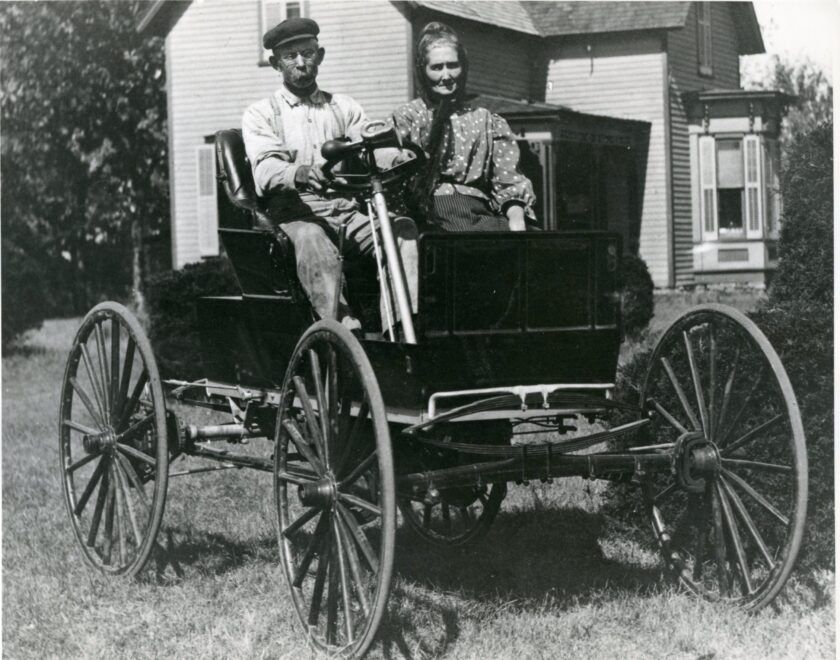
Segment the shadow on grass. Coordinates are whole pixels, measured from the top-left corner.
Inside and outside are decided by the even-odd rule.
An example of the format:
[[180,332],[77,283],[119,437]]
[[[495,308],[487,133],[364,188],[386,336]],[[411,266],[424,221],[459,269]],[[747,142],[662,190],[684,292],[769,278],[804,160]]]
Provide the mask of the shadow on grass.
[[[485,537],[464,549],[439,549],[421,541],[404,527],[399,530],[394,574],[401,580],[395,587],[392,600],[405,601],[390,609],[381,636],[385,656],[440,655],[458,636],[462,618],[493,616],[498,611],[513,609],[535,610],[550,603],[553,611],[603,600],[605,589],[616,598],[649,592],[663,582],[662,570],[606,558],[597,540],[607,535],[603,517],[580,509],[546,509],[517,513],[501,512]],[[455,605],[449,597],[434,597],[436,593],[457,594],[459,603]],[[437,632],[430,634],[429,626]]]
[[265,537],[244,542],[237,542],[221,534],[191,531],[185,532],[176,528],[163,530],[159,534],[157,547],[150,564],[154,564],[154,577],[150,574],[148,579],[161,584],[165,584],[189,577],[184,570],[202,575],[220,575],[254,562],[273,564],[277,562],[277,542],[274,536]]
[[27,358],[35,356],[43,355],[47,353],[47,348],[39,345],[32,345],[26,344],[14,343],[10,345],[2,347],[2,357],[18,357]]

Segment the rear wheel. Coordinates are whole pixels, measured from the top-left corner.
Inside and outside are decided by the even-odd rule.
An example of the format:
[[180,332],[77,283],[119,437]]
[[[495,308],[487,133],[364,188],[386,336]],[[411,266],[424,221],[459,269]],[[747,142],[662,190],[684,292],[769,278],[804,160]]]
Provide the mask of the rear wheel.
[[136,318],[124,306],[106,301],[95,307],[85,318],[75,337],[64,375],[59,420],[60,454],[64,497],[73,527],[87,563],[108,574],[135,575],[142,570],[153,549],[163,514],[167,484],[169,456],[167,439],[165,401],[151,346]]
[[361,657],[372,643],[386,607],[392,576],[396,514],[394,474],[389,431],[383,400],[372,368],[360,344],[352,334],[336,322],[328,320],[317,322],[303,335],[292,356],[283,384],[276,434],[274,486],[278,516],[281,559],[295,610],[313,648],[340,657]]
[[760,609],[776,596],[791,573],[803,536],[807,499],[807,463],[804,434],[797,403],[786,372],[768,340],[748,318],[736,310],[720,305],[707,305],[690,310],[669,327],[655,349],[642,392],[642,403],[651,413],[651,443],[672,454],[672,471],[650,475],[642,482],[652,524],[668,566],[688,589],[705,597],[735,602],[749,609]]

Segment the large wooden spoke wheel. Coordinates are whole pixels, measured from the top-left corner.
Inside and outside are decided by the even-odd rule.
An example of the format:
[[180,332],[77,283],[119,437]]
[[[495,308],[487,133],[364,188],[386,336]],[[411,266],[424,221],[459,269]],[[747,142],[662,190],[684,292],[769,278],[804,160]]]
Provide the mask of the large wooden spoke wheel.
[[667,565],[688,589],[710,599],[731,601],[752,610],[765,606],[777,595],[790,574],[802,540],[806,514],[807,490],[807,462],[803,427],[794,393],[781,361],[764,335],[748,318],[736,310],[720,305],[705,305],[690,310],[672,324],[657,345],[640,395],[652,418],[650,443],[672,454],[672,471],[648,475],[643,481],[646,504]]
[[449,547],[458,547],[466,545],[482,537],[489,528],[496,516],[506,493],[506,484],[501,483],[456,489],[447,489],[415,497],[400,498],[399,507],[408,526],[425,541],[431,544]]
[[[446,547],[461,547],[479,540],[489,529],[499,511],[507,492],[507,483],[481,483],[475,485],[434,489],[398,498],[398,506],[408,527],[417,535],[429,544]],[[442,433],[453,441],[497,445],[510,445],[511,425],[506,421],[502,423],[494,422],[452,424]],[[441,469],[463,464],[463,455],[440,448],[415,448],[412,457],[412,471]]]
[[77,332],[66,367],[62,388],[59,423],[60,455],[64,496],[74,531],[88,563],[106,574],[135,575],[141,571],[154,547],[164,510],[169,458],[167,441],[165,401],[159,375],[148,339],[134,316],[122,305],[106,301],[92,309]]
[[326,320],[314,324],[301,338],[291,358],[283,384],[276,433],[274,484],[279,523],[279,543],[282,563],[294,605],[312,647],[338,657],[359,657],[370,647],[384,613],[390,589],[395,543],[396,501],[392,452],[384,403],[371,365],[357,339],[337,322]]

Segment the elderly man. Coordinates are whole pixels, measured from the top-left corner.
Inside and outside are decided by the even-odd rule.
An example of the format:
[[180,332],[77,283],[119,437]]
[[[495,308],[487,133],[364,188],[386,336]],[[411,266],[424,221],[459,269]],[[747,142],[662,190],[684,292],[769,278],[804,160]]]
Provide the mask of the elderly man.
[[[247,155],[251,163],[258,194],[266,198],[268,210],[278,229],[290,237],[295,247],[298,278],[320,318],[333,317],[340,263],[338,258],[337,239],[340,226],[346,224],[345,253],[371,255],[375,251],[369,218],[359,211],[359,204],[349,197],[327,192],[320,148],[328,140],[343,138],[358,139],[367,117],[360,105],[348,96],[328,93],[318,88],[316,78],[326,50],[318,43],[319,26],[311,19],[291,17],[269,30],[263,37],[264,48],[272,50],[270,64],[282,75],[283,84],[273,95],[249,106],[243,117],[243,138]],[[395,228],[411,299],[416,304],[417,261],[416,228],[405,218]],[[360,327],[342,296],[339,302],[339,320],[352,331]]]

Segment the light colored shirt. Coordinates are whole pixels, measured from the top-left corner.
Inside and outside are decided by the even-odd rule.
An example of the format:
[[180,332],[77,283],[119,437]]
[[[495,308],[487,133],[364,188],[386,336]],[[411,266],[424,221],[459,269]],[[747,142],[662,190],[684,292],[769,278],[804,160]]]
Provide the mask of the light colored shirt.
[[[320,152],[322,145],[329,140],[346,137],[357,141],[362,126],[367,120],[362,107],[348,95],[330,95],[317,88],[309,97],[300,98],[283,86],[273,94],[274,105],[269,97],[259,101],[248,107],[243,116],[242,132],[246,153],[251,163],[258,195],[265,196],[278,192],[296,192],[295,175],[301,165],[323,164],[324,160]],[[280,110],[280,117],[275,110],[275,104]]]
[[[452,125],[452,142],[442,169],[435,194],[450,194],[455,191],[491,200],[502,211],[507,203],[516,202],[523,204],[530,215],[535,199],[532,183],[518,169],[520,153],[511,129],[504,119],[486,109],[465,104],[463,108],[453,113],[450,120]],[[393,122],[404,138],[421,145],[426,143],[432,125],[432,113],[423,100],[418,98],[398,108],[393,114]]]

